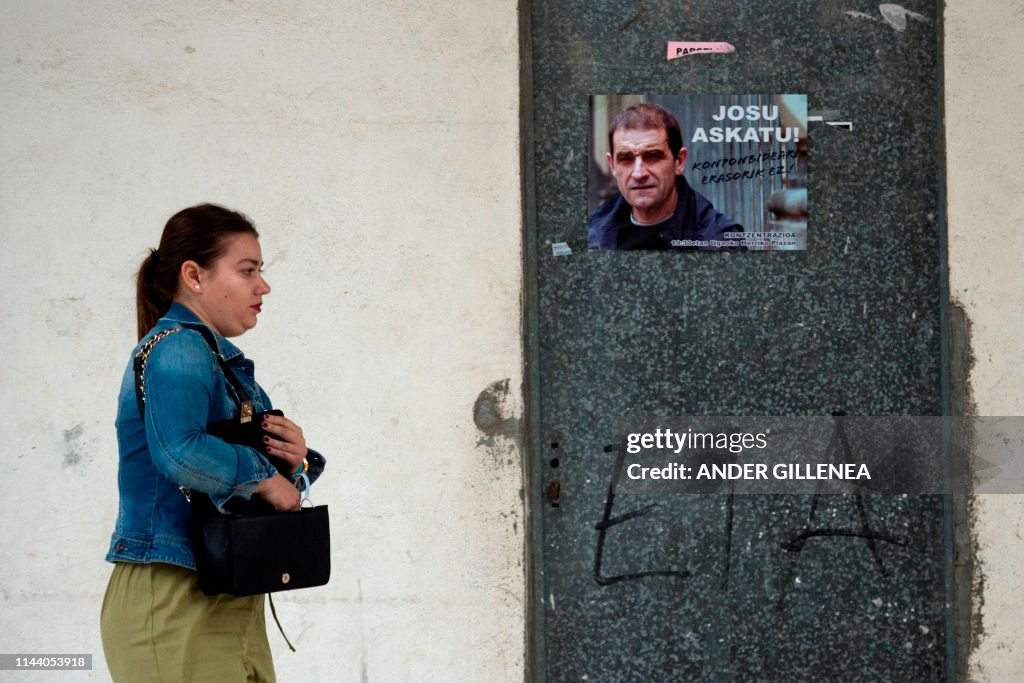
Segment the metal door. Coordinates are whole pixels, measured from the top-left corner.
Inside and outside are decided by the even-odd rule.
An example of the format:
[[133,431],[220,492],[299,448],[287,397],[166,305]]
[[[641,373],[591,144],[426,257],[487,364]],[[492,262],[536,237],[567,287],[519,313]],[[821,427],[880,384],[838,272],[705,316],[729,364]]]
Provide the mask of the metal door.
[[[754,415],[947,415],[944,213],[940,62],[941,4],[916,2],[882,16],[876,3],[823,0],[535,2],[523,7],[525,111],[526,232],[531,622],[531,678],[555,681],[951,681],[955,651],[950,606],[950,514],[941,496],[868,498],[863,512],[873,527],[899,533],[904,544],[876,543],[857,537],[815,537],[797,549],[790,542],[808,518],[807,496],[615,495],[610,486],[618,454],[612,449],[617,419],[633,416]],[[811,114],[822,115],[809,129],[811,190],[806,251],[762,253],[589,252],[586,239],[587,97],[603,93],[717,94],[806,93]],[[736,52],[665,59],[669,40],[727,41]],[[817,512],[833,519],[862,520],[857,504],[836,499]]]

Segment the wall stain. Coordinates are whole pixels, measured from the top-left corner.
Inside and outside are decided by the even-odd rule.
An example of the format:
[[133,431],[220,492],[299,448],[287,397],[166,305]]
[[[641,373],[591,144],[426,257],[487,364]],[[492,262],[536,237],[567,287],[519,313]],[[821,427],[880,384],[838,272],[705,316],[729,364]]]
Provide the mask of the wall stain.
[[476,448],[484,448],[493,466],[501,468],[515,467],[520,460],[523,440],[522,429],[522,421],[516,399],[510,391],[510,379],[506,378],[491,383],[479,394],[473,405],[473,421],[480,433],[476,443]]
[[478,445],[493,447],[497,445],[494,437],[503,437],[513,440],[517,445],[520,441],[521,420],[517,415],[508,414],[511,410],[510,389],[510,379],[506,378],[491,383],[481,392],[474,403],[473,410],[473,417],[475,425],[485,436],[478,440]]
[[63,459],[62,466],[67,467],[86,464],[92,459],[88,456],[87,447],[84,438],[84,423],[79,423],[69,429],[63,431],[63,437],[66,447]]
[[48,300],[45,320],[47,325],[57,336],[66,337],[75,337],[79,336],[84,325],[92,315],[83,303],[83,297],[63,297]]

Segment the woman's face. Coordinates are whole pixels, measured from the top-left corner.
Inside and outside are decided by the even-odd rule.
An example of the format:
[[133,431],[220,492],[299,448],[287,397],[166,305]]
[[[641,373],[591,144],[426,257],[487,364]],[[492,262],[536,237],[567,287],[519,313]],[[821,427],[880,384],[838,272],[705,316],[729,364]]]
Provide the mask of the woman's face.
[[192,296],[188,304],[200,319],[224,337],[235,337],[254,327],[261,308],[262,298],[271,291],[260,270],[263,264],[260,246],[257,237],[247,233],[241,233],[226,238],[224,252],[209,269],[198,269],[196,279],[190,292]]

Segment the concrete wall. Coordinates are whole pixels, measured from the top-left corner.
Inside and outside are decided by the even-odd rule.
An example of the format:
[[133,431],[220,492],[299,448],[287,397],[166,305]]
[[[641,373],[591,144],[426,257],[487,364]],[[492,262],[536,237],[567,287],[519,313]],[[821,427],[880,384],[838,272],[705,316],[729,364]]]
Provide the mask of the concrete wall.
[[99,607],[110,568],[103,560],[116,512],[115,396],[134,338],[133,273],[172,212],[197,202],[214,201],[247,212],[261,229],[270,294],[258,328],[239,340],[271,395],[331,460],[314,499],[331,505],[334,567],[329,587],[279,596],[278,612],[299,653],[291,654],[270,625],[280,680],[522,680],[524,655],[523,505],[517,433],[522,360],[519,321],[521,279],[518,112],[518,26],[515,1],[463,2],[72,2],[10,0],[0,23],[0,271],[3,299],[0,475],[7,486],[0,507],[0,652],[93,653],[95,680],[107,679],[98,632]]
[[[970,346],[974,359],[969,385],[974,413],[981,415],[1024,415],[1024,230],[1024,181],[1017,167],[1024,137],[1019,110],[1024,104],[1024,1],[959,0],[946,4],[945,66],[951,296],[962,308],[970,324]],[[980,496],[975,502],[975,614],[974,651],[970,661],[970,678],[975,681],[1018,681],[1024,679],[1024,622],[1021,618],[1024,590],[1024,538],[1024,495]]]

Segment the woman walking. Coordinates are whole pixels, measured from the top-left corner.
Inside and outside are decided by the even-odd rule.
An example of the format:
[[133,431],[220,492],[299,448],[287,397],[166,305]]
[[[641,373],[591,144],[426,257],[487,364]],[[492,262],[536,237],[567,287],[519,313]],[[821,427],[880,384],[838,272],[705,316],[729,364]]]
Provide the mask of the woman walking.
[[[102,605],[101,628],[105,658],[114,681],[274,681],[274,670],[264,622],[264,597],[205,596],[199,589],[189,530],[191,507],[180,487],[207,494],[218,508],[256,495],[280,511],[299,510],[300,494],[289,472],[314,478],[318,472],[308,472],[308,452],[302,430],[285,416],[266,415],[262,425],[267,452],[289,464],[284,475],[255,448],[228,443],[207,433],[207,426],[239,415],[239,401],[250,399],[255,414],[272,409],[270,399],[255,381],[253,363],[229,340],[256,326],[264,298],[271,290],[261,272],[262,257],[256,229],[244,215],[207,203],[180,211],[167,221],[158,247],[142,262],[137,281],[137,318],[139,339],[121,385],[116,423],[119,451],[117,521],[106,559],[115,564]],[[136,394],[136,357],[149,340],[165,332],[149,349],[140,395]],[[224,372],[232,372],[249,396],[240,398]]]

